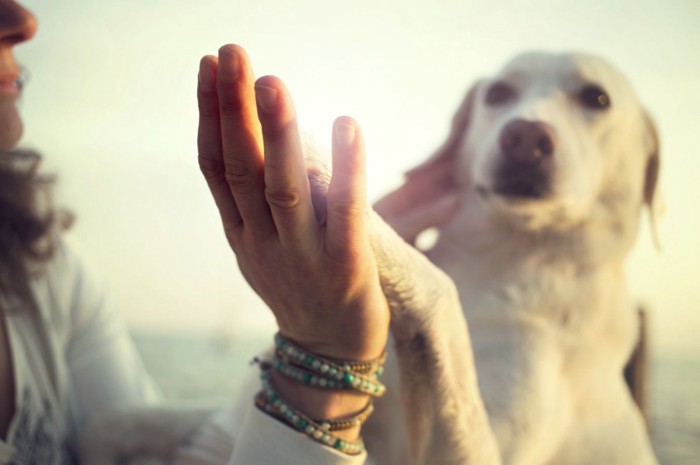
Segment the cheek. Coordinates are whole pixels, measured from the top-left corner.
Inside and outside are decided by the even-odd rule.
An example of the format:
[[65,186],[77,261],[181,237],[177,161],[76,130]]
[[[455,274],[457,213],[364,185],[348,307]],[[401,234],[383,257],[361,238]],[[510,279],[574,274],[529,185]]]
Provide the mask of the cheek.
[[23,128],[22,123],[14,102],[5,101],[0,103],[0,150],[8,150],[14,147],[21,137]]
[[601,193],[603,180],[610,158],[598,141],[591,137],[590,131],[573,129],[567,134],[562,134],[560,141],[560,150],[553,176],[553,185],[554,189],[567,206],[567,210],[576,216],[585,216],[599,197]]
[[645,175],[647,154],[645,152],[641,137],[621,137],[622,134],[634,135],[635,131],[631,128],[624,131],[614,131],[603,146],[606,162],[601,170],[602,188],[607,193],[612,195],[636,198],[641,202]]
[[460,153],[456,176],[457,180],[460,185],[488,185],[488,165],[489,161],[485,154],[482,141],[477,140],[470,138],[463,143]]

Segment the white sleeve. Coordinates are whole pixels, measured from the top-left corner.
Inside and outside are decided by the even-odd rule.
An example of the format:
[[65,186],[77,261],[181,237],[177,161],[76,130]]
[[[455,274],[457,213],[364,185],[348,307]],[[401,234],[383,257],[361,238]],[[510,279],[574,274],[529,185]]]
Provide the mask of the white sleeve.
[[187,443],[180,446],[171,465],[252,465],[265,464],[284,465],[313,464],[346,465],[361,465],[366,463],[366,452],[358,456],[350,456],[316,442],[258,410],[254,405],[253,396],[260,383],[256,376],[247,380],[243,389],[243,393],[235,404],[221,409],[212,416]]
[[65,348],[66,361],[70,375],[74,400],[72,404],[75,426],[78,431],[90,416],[107,408],[153,402],[161,396],[146,372],[127,331],[126,325],[107,299],[104,290],[74,249],[75,244],[64,244],[60,251],[63,268],[68,274],[63,276],[64,290],[68,296],[70,325]]
[[[159,395],[138,356],[120,316],[110,305],[103,290],[85,264],[72,249],[64,245],[60,251],[61,271],[64,290],[70,297],[70,331],[67,338],[65,354],[73,385],[78,430],[89,417],[104,409],[153,402]],[[256,465],[260,464],[297,465],[301,463],[337,465],[363,465],[367,455],[350,456],[318,443],[254,408],[252,396],[245,400],[246,408],[222,409],[210,418],[186,443],[179,446],[173,464]]]
[[304,435],[270,417],[256,408],[252,406],[244,416],[242,423],[233,427],[230,421],[234,420],[231,409],[223,409],[209,419],[187,443],[180,446],[171,465],[252,465],[265,464],[284,465],[313,464],[336,465],[361,465],[366,463],[366,453],[355,456],[346,455],[336,450],[313,441]]
[[264,463],[279,465],[296,465],[302,463],[332,465],[363,465],[366,460],[366,453],[354,456],[347,455],[329,447],[320,444],[265,414],[256,408],[250,408],[240,433],[240,437],[236,440],[232,458],[228,465],[252,465]]

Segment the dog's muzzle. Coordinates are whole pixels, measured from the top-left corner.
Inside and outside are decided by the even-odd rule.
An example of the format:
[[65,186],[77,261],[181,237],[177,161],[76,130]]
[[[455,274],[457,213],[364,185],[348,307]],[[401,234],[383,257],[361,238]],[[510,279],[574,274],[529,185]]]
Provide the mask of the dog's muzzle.
[[530,198],[534,199],[545,197],[550,193],[553,167],[553,159],[557,144],[553,128],[542,122],[517,119],[508,123],[501,132],[499,139],[499,143],[501,151],[501,159],[495,174],[495,182],[494,189],[495,193],[509,197]]

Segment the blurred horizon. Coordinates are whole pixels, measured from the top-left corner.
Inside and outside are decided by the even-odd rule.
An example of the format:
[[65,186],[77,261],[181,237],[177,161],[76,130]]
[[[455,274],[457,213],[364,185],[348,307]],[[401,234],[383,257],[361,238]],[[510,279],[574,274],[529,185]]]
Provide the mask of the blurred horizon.
[[591,1],[573,6],[553,0],[482,2],[412,0],[333,2],[258,0],[254,2],[207,0],[38,1],[23,1],[39,18],[39,32],[32,42],[17,47],[17,57],[32,75],[21,104],[26,128],[22,146],[37,149],[45,156],[45,170],[59,174],[58,200],[78,214],[74,231],[133,329],[168,333],[242,335],[271,333],[275,322],[241,276],[221,231],[217,213],[196,164],[196,82],[199,58],[232,41],[246,47],[258,75],[276,74],[284,80],[294,96],[302,129],[327,147],[333,118],[346,113],[359,120],[367,139],[369,196],[374,200],[398,184],[403,172],[425,159],[444,139],[453,113],[467,88],[478,78],[494,72],[513,55],[527,49],[584,50],[604,56],[623,71],[658,124],[662,148],[660,189],[668,209],[660,224],[662,253],[655,250],[645,217],[637,243],[627,266],[631,293],[650,310],[651,345],[661,353],[700,355],[700,286],[698,268],[700,261],[700,217],[695,210],[700,191],[696,178],[700,168],[700,131],[696,130],[700,72],[700,3],[691,0]]

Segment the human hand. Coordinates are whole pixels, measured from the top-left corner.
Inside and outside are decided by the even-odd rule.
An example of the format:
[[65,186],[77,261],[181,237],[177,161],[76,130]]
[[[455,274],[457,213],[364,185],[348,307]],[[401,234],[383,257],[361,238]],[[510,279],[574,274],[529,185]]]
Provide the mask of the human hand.
[[327,196],[327,218],[323,226],[316,220],[292,101],[282,81],[269,75],[255,82],[249,61],[243,49],[233,44],[220,48],[218,57],[206,56],[200,63],[198,94],[200,117],[198,139],[199,163],[220,213],[228,242],[235,253],[243,275],[274,313],[282,335],[313,352],[337,359],[363,360],[374,359],[384,351],[388,335],[389,310],[380,286],[376,263],[368,241],[363,142],[357,123],[348,117],[337,118],[333,130],[333,173]]

